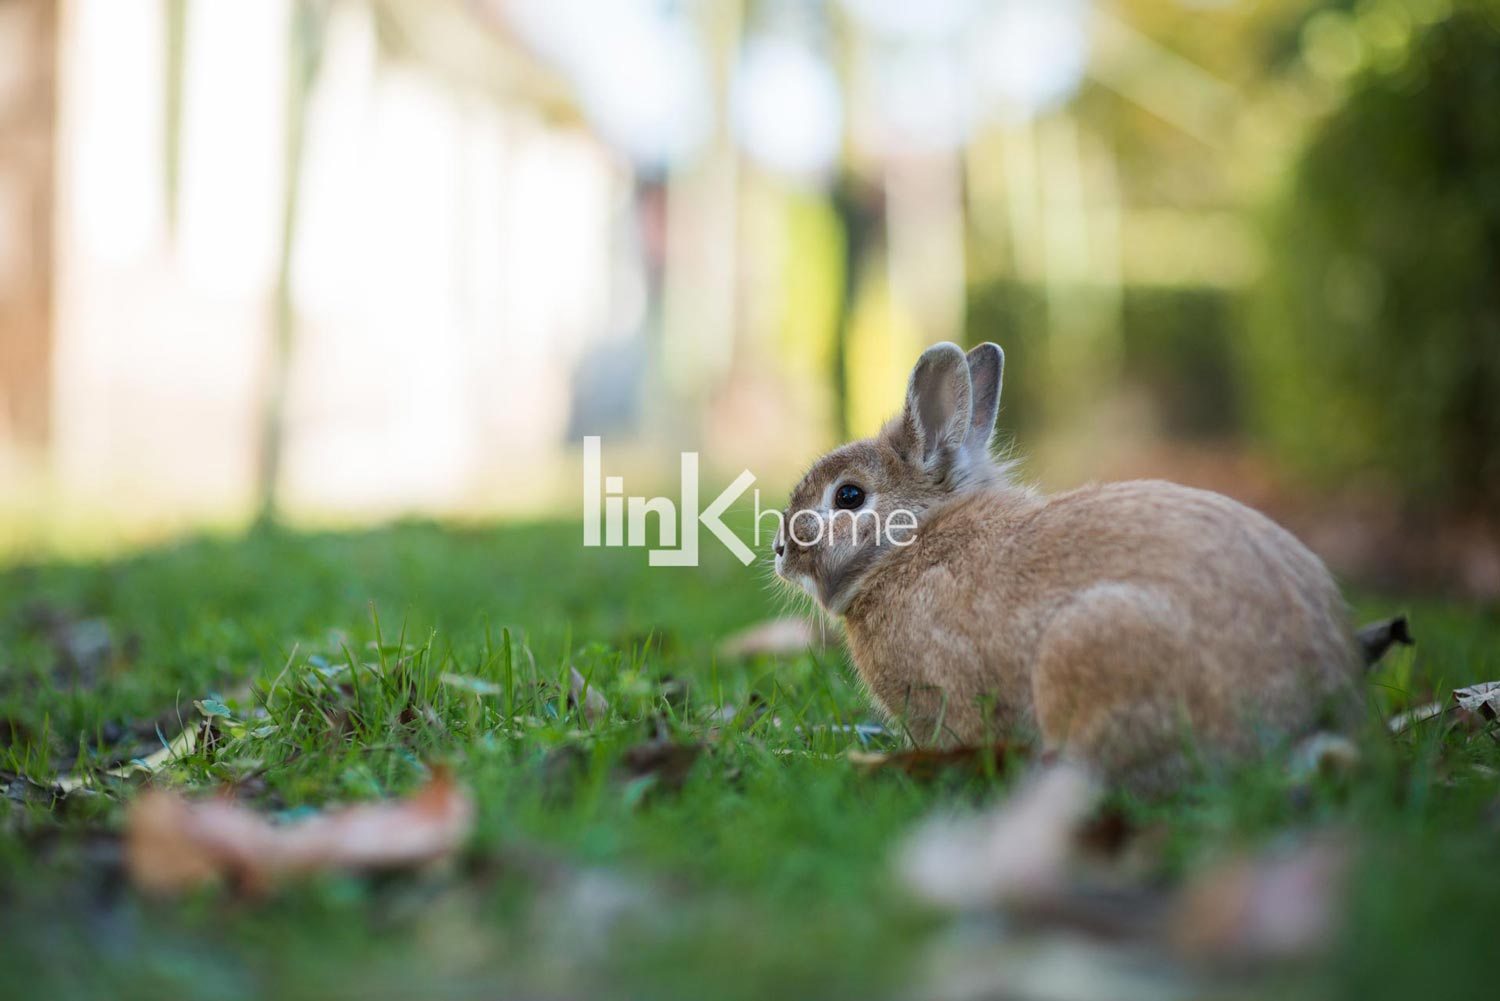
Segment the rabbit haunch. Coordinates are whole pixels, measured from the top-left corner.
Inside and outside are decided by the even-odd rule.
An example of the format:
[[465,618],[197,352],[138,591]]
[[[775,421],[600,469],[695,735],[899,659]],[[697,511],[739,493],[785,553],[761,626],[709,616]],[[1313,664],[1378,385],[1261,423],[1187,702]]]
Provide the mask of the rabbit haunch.
[[873,699],[922,742],[973,743],[1023,731],[1118,778],[1150,785],[1172,780],[1193,757],[1221,761],[1303,733],[1346,710],[1361,661],[1340,593],[1322,562],[1288,532],[1258,513],[1222,495],[1153,480],[1094,485],[1049,497],[1012,485],[989,453],[1003,375],[1003,353],[992,343],[964,352],[944,343],[925,351],[912,373],[904,409],[877,437],[846,445],[819,460],[794,492],[788,512],[813,511],[827,518],[835,494],[881,513],[912,511],[918,523],[909,545],[892,545],[877,534],[840,530],[836,518],[814,546],[778,535],[776,572],[810,591],[824,608],[844,618],[853,660]]

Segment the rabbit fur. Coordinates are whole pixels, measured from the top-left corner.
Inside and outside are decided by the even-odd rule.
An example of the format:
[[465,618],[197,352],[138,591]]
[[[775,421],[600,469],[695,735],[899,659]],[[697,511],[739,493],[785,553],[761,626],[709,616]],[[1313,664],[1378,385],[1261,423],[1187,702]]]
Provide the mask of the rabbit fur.
[[998,345],[982,344],[968,353],[947,342],[926,350],[912,372],[904,409],[876,437],[848,444],[819,459],[794,491],[775,544],[777,573],[843,620],[853,662],[873,701],[920,743],[967,745],[1022,734],[1118,780],[1152,788],[1179,781],[1193,765],[1256,754],[1345,713],[1361,666],[1345,605],[1330,572],[1312,552],[1271,520],[1226,496],[1156,480],[1095,484],[1048,497],[1014,483],[990,453],[1005,361]]

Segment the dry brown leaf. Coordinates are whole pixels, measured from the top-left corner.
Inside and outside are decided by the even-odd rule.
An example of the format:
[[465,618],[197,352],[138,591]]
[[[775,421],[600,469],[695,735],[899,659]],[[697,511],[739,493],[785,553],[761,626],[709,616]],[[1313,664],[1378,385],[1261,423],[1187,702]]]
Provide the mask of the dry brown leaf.
[[718,646],[719,655],[730,660],[768,654],[794,655],[810,649],[820,649],[825,645],[821,632],[810,620],[798,618],[778,618],[757,623],[724,638]]
[[1486,720],[1492,721],[1500,717],[1500,681],[1489,681],[1453,690],[1453,698],[1460,709],[1480,715]]
[[1014,756],[1028,756],[1031,748],[1003,741],[983,746],[965,746],[950,748],[913,748],[890,752],[872,752],[852,750],[847,753],[848,760],[865,772],[893,770],[902,772],[920,780],[928,780],[949,771],[1002,771]]
[[1287,852],[1235,857],[1198,875],[1184,889],[1174,913],[1172,940],[1182,951],[1200,958],[1238,963],[1303,958],[1329,945],[1337,928],[1338,908],[1348,871],[1352,848],[1344,839],[1327,836],[1306,841]]
[[651,777],[661,787],[673,790],[681,788],[704,749],[702,745],[694,743],[678,743],[666,738],[656,738],[628,748],[621,757],[622,774],[628,781]]
[[585,720],[590,726],[594,726],[608,715],[610,708],[609,703],[596,687],[589,682],[576,667],[570,667],[570,703],[575,706],[581,706]]
[[1075,837],[1098,797],[1100,787],[1086,771],[1065,762],[1048,767],[1004,803],[974,818],[929,820],[907,840],[897,865],[903,880],[918,896],[933,904],[958,909],[968,909],[1036,899],[1057,894],[1066,882],[1066,870],[1074,850]]
[[126,866],[133,881],[144,890],[167,895],[222,878],[230,878],[249,891],[262,891],[282,876],[331,869],[382,869],[417,865],[448,856],[463,843],[473,826],[473,802],[447,772],[439,771],[423,789],[406,800],[356,805],[333,809],[306,820],[278,826],[260,814],[223,798],[190,801],[173,792],[157,790],[145,793],[133,803],[126,824]]

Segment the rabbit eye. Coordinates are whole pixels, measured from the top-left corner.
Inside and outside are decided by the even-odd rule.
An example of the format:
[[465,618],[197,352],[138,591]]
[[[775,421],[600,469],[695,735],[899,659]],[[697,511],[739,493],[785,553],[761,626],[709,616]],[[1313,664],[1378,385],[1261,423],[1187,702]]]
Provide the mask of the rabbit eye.
[[865,491],[859,486],[852,484],[844,484],[837,489],[834,496],[835,506],[840,509],[850,510],[858,508],[865,502]]

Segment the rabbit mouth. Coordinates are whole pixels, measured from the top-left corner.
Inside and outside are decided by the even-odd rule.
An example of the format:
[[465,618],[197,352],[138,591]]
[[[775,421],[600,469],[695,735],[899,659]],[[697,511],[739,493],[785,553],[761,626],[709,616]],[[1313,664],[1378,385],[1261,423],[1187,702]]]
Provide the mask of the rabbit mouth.
[[817,585],[812,575],[803,571],[792,570],[787,567],[785,557],[779,554],[775,558],[774,565],[777,576],[783,580],[799,587],[815,600],[819,598]]

